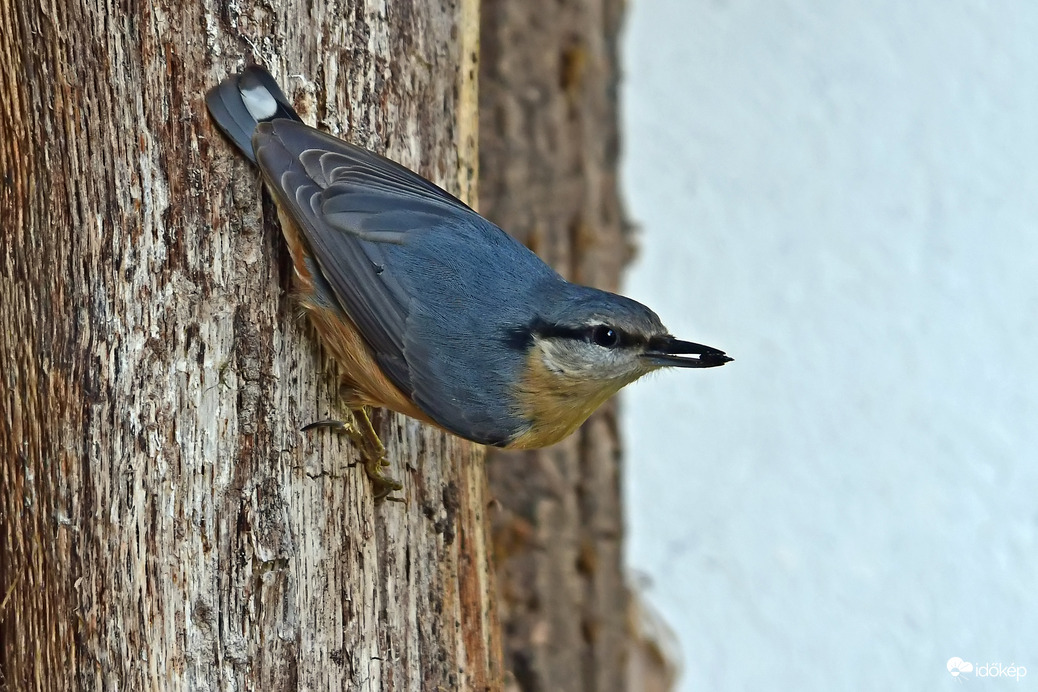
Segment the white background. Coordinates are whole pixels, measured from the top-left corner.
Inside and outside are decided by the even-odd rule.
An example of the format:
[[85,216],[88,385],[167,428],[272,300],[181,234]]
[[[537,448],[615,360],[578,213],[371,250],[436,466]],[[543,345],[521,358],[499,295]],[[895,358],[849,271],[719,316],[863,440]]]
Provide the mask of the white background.
[[683,662],[682,690],[967,690],[944,668],[949,657],[1028,667],[1022,681],[969,678],[969,690],[1038,690],[1038,3],[1021,1],[635,0],[629,4],[624,45],[624,184],[630,216],[642,228],[640,256],[627,280],[626,293],[652,306],[677,336],[726,349],[736,361],[716,370],[667,371],[627,389],[624,396],[630,566],[645,584],[645,595],[676,632]]

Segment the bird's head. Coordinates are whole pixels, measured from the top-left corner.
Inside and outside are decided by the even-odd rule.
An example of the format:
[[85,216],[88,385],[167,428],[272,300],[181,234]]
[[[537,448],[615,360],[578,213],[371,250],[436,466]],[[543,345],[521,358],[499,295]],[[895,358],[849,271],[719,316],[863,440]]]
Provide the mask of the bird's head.
[[572,298],[560,302],[553,311],[537,319],[528,328],[526,344],[532,355],[541,360],[547,372],[563,380],[574,380],[618,383],[616,389],[660,367],[703,368],[721,366],[732,359],[716,348],[679,340],[669,334],[657,315],[647,307],[626,297],[592,289],[585,289]]
[[677,339],[671,335],[654,312],[636,301],[611,293],[583,287],[574,287],[577,291],[552,305],[516,336],[525,350],[526,366],[517,392],[521,413],[534,424],[531,433],[540,427],[543,434],[535,435],[537,443],[521,446],[543,446],[544,439],[551,438],[548,444],[567,435],[619,389],[648,373],[663,367],[703,368],[720,366],[732,360],[722,350]]

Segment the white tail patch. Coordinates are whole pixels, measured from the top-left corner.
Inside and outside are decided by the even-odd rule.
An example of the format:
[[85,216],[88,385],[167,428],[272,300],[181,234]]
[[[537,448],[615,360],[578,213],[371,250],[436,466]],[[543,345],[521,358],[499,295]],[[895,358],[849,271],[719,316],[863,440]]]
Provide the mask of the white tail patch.
[[240,91],[243,102],[250,114],[259,122],[272,117],[277,111],[278,106],[277,102],[267,89],[260,85],[249,88]]

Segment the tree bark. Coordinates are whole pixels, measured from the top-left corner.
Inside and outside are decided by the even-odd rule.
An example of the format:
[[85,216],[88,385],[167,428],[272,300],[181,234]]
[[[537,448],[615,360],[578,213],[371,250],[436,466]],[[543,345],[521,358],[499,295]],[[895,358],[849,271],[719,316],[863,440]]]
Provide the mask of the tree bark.
[[[482,9],[480,99],[481,208],[484,214],[525,242],[569,279],[615,291],[633,250],[618,193],[617,166],[619,147],[617,100],[619,73],[617,47],[623,0],[484,0]],[[487,467],[497,511],[492,515],[506,661],[516,687],[527,692],[626,689],[626,665],[631,634],[627,619],[628,597],[623,574],[620,481],[620,444],[615,400],[594,414],[575,436],[547,450],[522,453],[492,452]]]
[[291,269],[271,205],[254,170],[220,136],[206,114],[202,94],[230,72],[257,60],[271,68],[308,122],[389,155],[465,197],[475,198],[477,0],[392,3],[382,0],[277,0],[56,3],[0,0],[0,220],[0,355],[4,388],[0,435],[0,686],[13,690],[287,689],[414,690],[499,689],[502,673],[487,539],[482,453],[473,446],[388,413],[376,419],[408,503],[373,505],[370,486],[347,439],[298,432],[306,423],[336,415],[336,388],[321,349],[297,315],[290,292]]

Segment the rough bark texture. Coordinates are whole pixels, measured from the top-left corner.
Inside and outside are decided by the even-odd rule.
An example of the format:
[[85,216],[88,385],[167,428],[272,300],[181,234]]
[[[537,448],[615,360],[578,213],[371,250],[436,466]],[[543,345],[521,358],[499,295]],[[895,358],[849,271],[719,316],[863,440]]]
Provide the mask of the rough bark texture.
[[[522,240],[571,280],[615,290],[630,253],[630,242],[617,190],[618,125],[617,120],[618,36],[623,0],[484,0],[482,9],[480,103],[481,211]],[[487,467],[495,502],[494,539],[506,660],[516,687],[526,691],[624,690],[628,641],[627,596],[622,573],[619,449],[615,402],[596,413],[574,437],[545,451],[517,454],[493,453]]]
[[465,197],[475,194],[477,0],[404,3],[305,0],[102,2],[0,0],[0,374],[4,385],[0,435],[0,672],[11,690],[286,689],[414,690],[497,689],[501,676],[484,513],[486,502],[480,450],[393,415],[376,419],[409,503],[373,505],[368,483],[346,438],[299,433],[301,425],[335,414],[335,388],[319,348],[297,316],[289,290],[291,270],[271,206],[254,172],[216,131],[204,110],[203,91],[250,61],[270,66],[306,120],[400,160]]

